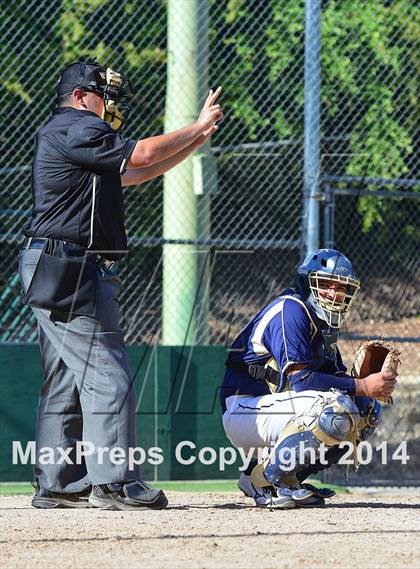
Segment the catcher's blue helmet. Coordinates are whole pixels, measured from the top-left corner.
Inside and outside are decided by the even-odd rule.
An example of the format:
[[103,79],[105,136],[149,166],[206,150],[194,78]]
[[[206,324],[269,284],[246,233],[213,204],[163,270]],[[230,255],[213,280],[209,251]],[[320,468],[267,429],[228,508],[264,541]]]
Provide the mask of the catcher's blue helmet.
[[[340,252],[332,249],[319,249],[309,254],[298,268],[295,280],[297,292],[312,306],[318,317],[325,321],[331,328],[339,328],[350,312],[350,308],[359,289],[360,283],[355,274],[350,260]],[[333,291],[327,298],[324,291],[330,287]]]

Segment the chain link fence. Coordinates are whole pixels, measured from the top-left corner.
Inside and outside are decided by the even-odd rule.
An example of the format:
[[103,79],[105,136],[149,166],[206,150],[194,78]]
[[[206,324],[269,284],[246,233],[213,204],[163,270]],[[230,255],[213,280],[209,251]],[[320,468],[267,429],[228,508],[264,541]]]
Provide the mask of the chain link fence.
[[[207,292],[199,310],[206,316],[196,331],[195,341],[215,344],[226,343],[266,300],[291,283],[294,269],[302,254],[303,180],[305,3],[297,0],[261,0],[197,1],[199,26],[206,26],[208,41],[208,66],[206,71],[209,86],[223,85],[222,101],[226,117],[206,154],[212,161],[212,188],[204,195],[196,195],[194,205],[199,227],[193,238],[184,238],[184,245],[195,247],[203,261],[199,263],[196,284],[204,280]],[[321,144],[319,200],[327,206],[328,177],[334,177],[334,235],[331,241],[331,221],[321,221],[321,240],[344,251],[353,261],[363,280],[361,298],[346,331],[350,334],[418,337],[415,300],[418,293],[418,199],[391,198],[393,190],[416,194],[419,186],[398,187],[388,179],[418,179],[418,141],[415,137],[419,67],[416,55],[420,27],[418,6],[410,1],[331,1],[321,2]],[[44,2],[13,2],[3,7],[0,58],[5,124],[2,130],[0,235],[1,251],[0,339],[4,342],[33,342],[37,336],[29,310],[18,307],[19,285],[16,275],[17,251],[31,210],[30,169],[34,133],[47,119],[54,102],[54,87],[61,67],[82,57],[92,56],[129,74],[135,89],[134,106],[126,136],[140,138],[162,132],[164,125],[168,54],[167,35],[167,3],[160,0],[144,2],[80,1]],[[163,270],[165,255],[163,179],[159,178],[141,186],[125,188],[126,219],[131,251],[119,269],[124,283],[123,306],[127,343],[159,343],[162,338]],[[192,202],[181,198],[173,215],[182,222]],[[349,185],[360,194],[340,194],[349,184],[337,178],[346,176],[357,182]],[[183,279],[181,268],[171,278]],[[372,178],[383,180],[379,185],[368,182]],[[176,0],[186,8],[190,0]],[[379,195],[378,190],[388,190],[388,196]],[[180,106],[186,92],[179,92]]]
[[[164,270],[173,246],[197,255],[194,308],[184,330],[196,319],[193,342],[228,345],[250,316],[293,280],[293,273],[304,249],[303,227],[305,2],[298,0],[171,0],[126,1],[105,0],[17,1],[2,6],[0,57],[4,125],[1,134],[0,173],[0,342],[36,342],[36,327],[29,308],[19,306],[20,287],[16,271],[18,250],[31,209],[30,172],[34,133],[50,116],[59,71],[72,61],[90,56],[129,75],[136,95],[126,135],[136,139],[163,132],[170,49],[168,45],[168,7],[176,1],[178,12],[197,4],[199,38],[207,38],[205,68],[199,69],[201,91],[222,84],[225,119],[205,152],[206,168],[200,191],[193,176],[192,199],[181,193],[175,207],[165,209],[163,178],[124,190],[129,253],[118,269],[124,284],[122,298],[124,327],[128,344],[154,344],[164,341],[164,315]],[[359,300],[343,332],[343,354],[348,364],[361,338],[381,336],[397,338],[402,354],[401,392],[382,433],[396,448],[398,441],[408,437],[415,444],[419,437],[418,419],[412,416],[419,369],[418,329],[419,259],[418,110],[420,12],[416,2],[405,0],[324,0],[321,6],[320,164],[317,178],[321,245],[336,247],[350,257],[363,283]],[[186,270],[182,263],[172,269],[170,286],[184,286]],[[181,225],[176,238],[164,228],[169,214]],[[192,235],[183,231],[182,223],[192,217],[198,222]],[[181,85],[179,93],[180,109],[189,94]],[[183,170],[180,166],[174,183],[182,185]],[[186,42],[188,28],[176,40]],[[203,167],[198,159],[191,168]],[[364,483],[361,474],[354,483]]]
[[[212,265],[211,287],[208,302],[209,328],[195,339],[224,344],[226,328],[233,335],[268,296],[289,284],[301,251],[304,73],[304,3],[297,1],[241,0],[210,3],[207,17],[209,58],[208,85],[222,84],[226,118],[210,152],[216,164],[216,190],[207,197],[198,197],[198,217],[211,215],[205,230],[195,236],[197,247],[205,257],[209,246],[223,251]],[[2,341],[35,341],[35,330],[29,311],[18,307],[19,285],[16,276],[16,258],[22,232],[31,212],[30,167],[34,132],[46,120],[54,103],[54,87],[60,68],[80,57],[93,56],[128,73],[135,88],[134,110],[126,135],[138,138],[155,134],[163,130],[167,56],[167,7],[164,1],[140,2],[17,2],[4,7],[2,18],[1,66],[5,98],[3,140],[0,224],[2,305],[1,326]],[[418,142],[415,138],[415,108],[419,69],[415,56],[419,27],[419,11],[412,2],[326,2],[321,7],[321,147],[320,176],[358,176],[364,190],[378,190],[363,179],[417,177]],[[336,236],[335,245],[350,256],[364,276],[363,302],[352,320],[358,334],[373,315],[376,322],[404,322],[401,336],[414,336],[418,239],[418,199],[401,208],[398,201],[363,195],[341,198],[339,192],[335,210]],[[120,269],[126,286],[123,302],[128,343],[147,343],[161,340],[163,215],[162,178],[125,191],[127,229],[130,240],[130,253]],[[180,201],[174,213],[181,221],[189,204]],[[198,2],[198,19],[203,18],[205,2]],[[404,259],[405,279],[399,269],[398,258]]]

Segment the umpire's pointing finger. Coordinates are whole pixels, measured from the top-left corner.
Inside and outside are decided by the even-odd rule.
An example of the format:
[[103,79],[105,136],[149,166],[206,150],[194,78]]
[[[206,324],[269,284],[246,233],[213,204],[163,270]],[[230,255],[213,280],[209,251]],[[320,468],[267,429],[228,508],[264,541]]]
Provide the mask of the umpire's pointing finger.
[[222,88],[221,86],[218,86],[216,90],[214,92],[210,91],[211,95],[210,94],[210,99],[209,104],[212,105],[214,104],[221,92]]

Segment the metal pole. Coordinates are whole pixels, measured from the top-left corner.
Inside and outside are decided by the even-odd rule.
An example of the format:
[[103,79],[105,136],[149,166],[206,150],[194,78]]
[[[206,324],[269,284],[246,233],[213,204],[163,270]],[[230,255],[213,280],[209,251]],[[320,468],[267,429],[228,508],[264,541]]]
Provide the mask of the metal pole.
[[319,188],[320,166],[320,0],[306,0],[305,45],[305,92],[304,115],[304,211],[303,238],[305,254],[319,248]]
[[[173,131],[194,121],[198,116],[200,69],[199,71],[200,47],[197,39],[199,11],[208,0],[168,0],[168,51],[165,132]],[[195,244],[165,244],[163,248],[163,296],[162,319],[162,343],[166,345],[178,345],[194,343],[196,325],[195,318],[191,316],[196,307],[199,259]],[[193,161],[191,157],[164,175],[163,225],[163,238],[168,239],[196,240],[199,232],[198,215],[198,198],[194,191]]]
[[323,240],[323,247],[328,248],[334,248],[334,219],[335,199],[334,192],[330,183],[326,183],[324,187],[324,209],[323,232],[324,235]]
[[[209,240],[211,236],[211,197],[208,189],[217,181],[213,179],[214,173],[209,166],[209,156],[211,156],[211,141],[208,141],[201,149],[200,153],[202,162],[198,173],[194,167],[194,186],[197,191],[197,184],[204,191],[197,196],[197,230],[199,239]],[[195,319],[196,327],[195,344],[207,344],[209,339],[208,318],[210,303],[211,256],[208,247],[199,246],[200,252],[197,269],[199,273],[201,285],[198,298],[198,308]],[[208,39],[209,21],[209,0],[198,0],[197,37],[197,59],[198,101],[202,102],[207,98],[209,83],[209,43]]]
[[335,193],[334,188],[330,187],[331,194],[330,195],[331,200],[330,215],[330,241],[329,248],[334,249],[335,247],[335,207],[336,209]]

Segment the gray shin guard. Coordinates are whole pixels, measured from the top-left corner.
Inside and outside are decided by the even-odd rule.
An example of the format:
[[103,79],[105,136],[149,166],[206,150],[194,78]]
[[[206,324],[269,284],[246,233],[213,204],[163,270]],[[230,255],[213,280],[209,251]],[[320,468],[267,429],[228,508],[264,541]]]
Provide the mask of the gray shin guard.
[[254,469],[251,476],[252,482],[257,488],[269,485],[294,487],[299,484],[296,475],[314,465],[319,465],[329,461],[325,455],[328,449],[337,446],[343,441],[355,441],[360,420],[359,410],[350,397],[337,390],[332,390],[319,395],[311,406],[301,415],[295,417],[285,428],[267,460]]
[[319,451],[323,443],[311,432],[306,432],[293,434],[284,439],[275,449],[264,469],[264,476],[268,482],[280,487],[291,473],[296,474],[313,464],[319,459]]

